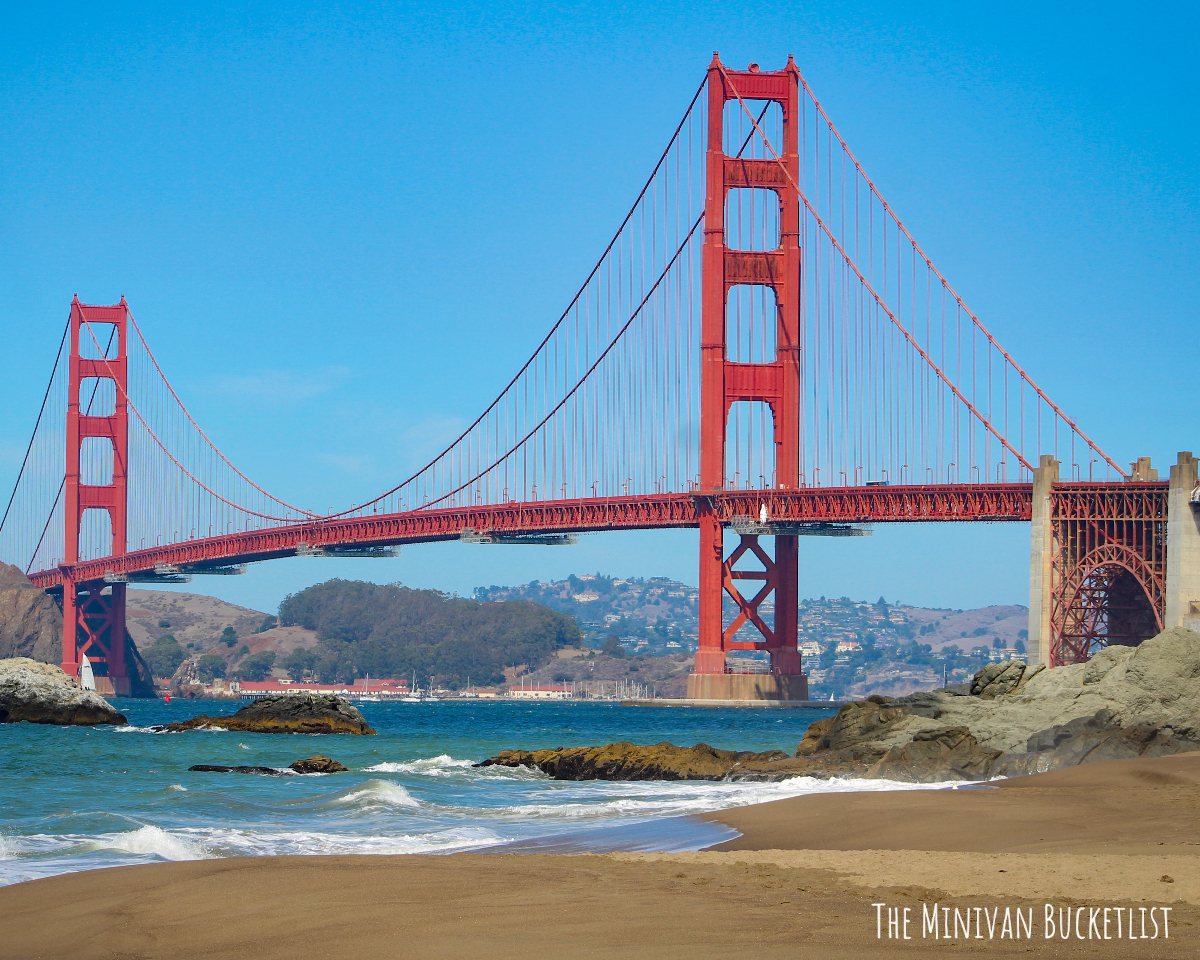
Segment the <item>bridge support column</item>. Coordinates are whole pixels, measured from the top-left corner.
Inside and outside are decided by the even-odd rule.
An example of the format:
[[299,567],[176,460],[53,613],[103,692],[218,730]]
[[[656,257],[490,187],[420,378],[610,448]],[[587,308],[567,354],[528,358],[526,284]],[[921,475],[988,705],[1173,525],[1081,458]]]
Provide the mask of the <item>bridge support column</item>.
[[[131,692],[125,657],[125,583],[106,584],[103,579],[76,583],[70,570],[80,559],[81,535],[88,532],[88,553],[117,557],[126,554],[127,540],[128,414],[127,357],[128,309],[123,297],[118,305],[96,306],[81,304],[76,296],[71,305],[65,478],[64,483],[64,572],[62,669],[76,678],[83,654],[94,664],[98,691],[120,695]],[[106,544],[94,541],[100,526],[84,519],[89,511],[106,514],[112,539]]]
[[[780,489],[799,488],[800,310],[801,253],[799,243],[798,70],[790,58],[785,70],[761,74],[756,66],[747,71],[726,71],[715,55],[708,74],[708,132],[702,283],[700,478],[699,644],[687,696],[698,699],[807,699],[807,685],[797,647],[797,548],[795,536],[775,536],[774,558],[759,546],[759,533],[771,535],[763,504],[760,528],[743,535],[741,544],[726,560],[723,541],[724,526],[731,521],[756,518],[718,517],[710,493],[726,489],[726,447],[729,409],[734,402],[765,404],[772,410],[773,436],[758,453],[765,474],[774,464],[773,477],[763,477],[764,486]],[[743,363],[729,355],[727,304],[731,288],[738,286],[769,288],[775,301],[775,317],[763,316],[764,332],[772,330],[776,356]],[[779,245],[773,250],[741,250],[726,244],[725,205],[729,189],[772,192],[778,200]],[[725,107],[731,101],[742,110],[741,98],[775,101],[782,113],[782,139],[776,156],[744,156],[745,143],[734,157],[725,156]],[[725,655],[732,650],[763,650],[770,656],[770,673],[732,674]],[[764,580],[762,588],[748,600],[738,589],[737,582],[747,579]],[[738,604],[738,614],[727,629],[722,614],[726,594]],[[773,627],[758,616],[759,605],[773,592]],[[757,556],[763,570],[734,570],[742,556]],[[734,639],[745,623],[757,630],[762,639]]]
[[1051,455],[1042,455],[1033,477],[1031,541],[1030,589],[1027,660],[1029,664],[1050,664],[1051,622],[1054,570],[1054,533],[1051,496],[1053,485],[1058,481],[1060,464]]
[[1190,451],[1178,453],[1177,464],[1171,467],[1168,494],[1166,570],[1163,625],[1164,629],[1181,626],[1200,631],[1200,526],[1199,503],[1194,503],[1192,498],[1196,494],[1198,479],[1198,461]]

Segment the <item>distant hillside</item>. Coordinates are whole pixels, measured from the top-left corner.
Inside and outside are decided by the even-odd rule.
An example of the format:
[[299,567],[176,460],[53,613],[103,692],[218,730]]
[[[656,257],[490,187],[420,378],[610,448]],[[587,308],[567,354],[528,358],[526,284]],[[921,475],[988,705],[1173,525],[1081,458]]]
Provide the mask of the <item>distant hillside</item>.
[[[623,578],[584,573],[558,581],[475,588],[474,598],[487,601],[530,600],[576,618],[585,644],[599,647],[608,635],[618,635],[628,645],[660,654],[696,649],[699,588],[666,578]],[[917,639],[937,652],[949,644],[965,650],[978,646],[993,646],[998,638],[1001,648],[1013,649],[1027,630],[1028,609],[1018,605],[985,607],[966,611],[909,606],[897,601],[888,604],[888,617],[882,617],[873,600],[819,597],[802,600],[799,605],[799,639],[823,644],[858,639],[872,631],[884,643],[898,644]],[[727,623],[737,612],[732,600],[724,598],[724,612]],[[759,611],[773,615],[773,605],[768,602]],[[750,628],[744,628],[740,638],[751,639]]]
[[[1024,656],[1029,611],[1021,605],[993,606],[970,610],[935,609],[860,599],[819,597],[799,602],[798,632],[811,694],[822,699],[860,697],[870,694],[900,695],[963,680],[991,660]],[[627,652],[671,657],[696,650],[699,594],[697,587],[665,578],[625,579],[596,574],[572,576],[560,581],[477,588],[475,598],[494,601],[531,600],[577,618],[584,644],[599,648],[608,636],[616,635]],[[726,623],[737,613],[732,600],[724,598]],[[770,619],[775,611],[769,602],[758,608]],[[747,626],[739,634],[739,639],[757,639]],[[738,653],[735,658],[754,659],[762,655]]]
[[[584,575],[558,581],[477,588],[474,601],[394,586],[336,581],[314,586],[287,599],[281,609],[283,623],[257,633],[272,619],[269,614],[198,595],[155,590],[129,590],[129,630],[148,659],[168,676],[184,656],[203,663],[206,676],[298,676],[311,672],[330,680],[370,676],[431,676],[449,685],[500,683],[504,674],[549,680],[557,677],[640,680],[656,683],[663,695],[682,683],[696,639],[698,589],[663,577],[645,579]],[[813,694],[823,698],[905,693],[963,679],[990,659],[1022,655],[1027,627],[1027,608],[1013,604],[962,611],[823,597],[800,602],[799,631]],[[555,650],[578,642],[598,649],[613,634],[627,650],[644,658],[566,661],[552,657]],[[664,658],[659,666],[648,663],[646,654]],[[177,638],[178,651],[163,641],[164,636]]]
[[277,619],[273,616],[208,596],[173,591],[130,589],[127,595],[127,630],[160,678],[170,677],[185,658],[200,662],[204,657],[204,676],[207,681],[215,676],[233,677],[239,669],[245,669],[248,658],[265,654],[270,662],[261,672],[264,676],[287,677],[286,670],[274,666],[294,650],[314,647],[319,640],[314,632],[295,627],[263,628]]
[[[430,677],[452,688],[467,682],[486,684],[502,682],[507,666],[521,664],[533,666],[550,660],[561,647],[576,645],[581,637],[573,619],[529,601],[482,603],[431,590],[413,590],[397,584],[382,586],[373,583],[332,580],[287,597],[280,606],[280,624],[313,630],[321,642],[306,654],[309,668],[323,681],[348,680],[365,675],[405,677],[415,671],[419,678]],[[298,654],[289,661],[292,666],[300,665]]]

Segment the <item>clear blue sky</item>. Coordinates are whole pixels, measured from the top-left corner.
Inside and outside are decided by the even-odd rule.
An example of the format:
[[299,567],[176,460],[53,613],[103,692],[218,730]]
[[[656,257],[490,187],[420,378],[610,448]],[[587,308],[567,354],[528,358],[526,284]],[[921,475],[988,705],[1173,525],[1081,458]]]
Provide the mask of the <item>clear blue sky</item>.
[[[900,217],[997,337],[1119,463],[1147,454],[1164,469],[1180,449],[1200,450],[1194,386],[1200,353],[1199,9],[1196,4],[759,3],[747,6],[691,2],[675,4],[78,4],[8,7],[0,48],[0,485],[10,490],[73,292],[89,303],[127,298],[175,386],[220,447],[249,474],[286,499],[319,509],[361,501],[393,482],[484,405],[548,329],[626,210],[717,48],[727,64],[780,68],[789,53]],[[696,581],[694,532],[593,535],[572,548],[435,545],[406,548],[398,561],[274,561],[242,577],[199,582],[200,589],[267,610],[287,593],[335,574],[456,590],[591,570]],[[872,539],[805,543],[801,595],[879,596],[948,607],[1027,601],[1027,526],[879,528]]]

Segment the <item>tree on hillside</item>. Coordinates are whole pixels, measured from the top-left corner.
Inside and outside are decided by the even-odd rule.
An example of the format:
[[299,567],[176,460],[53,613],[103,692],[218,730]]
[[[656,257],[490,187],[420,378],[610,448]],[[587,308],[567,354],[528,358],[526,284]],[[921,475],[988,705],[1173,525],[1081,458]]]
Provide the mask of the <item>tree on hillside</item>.
[[305,675],[312,672],[316,667],[320,659],[320,655],[314,649],[298,648],[282,658],[279,665],[287,672],[290,679],[298,681],[303,679]]
[[601,653],[614,657],[621,658],[625,656],[625,652],[620,643],[619,637],[615,635],[608,635],[600,649]]
[[234,674],[241,681],[262,681],[267,677],[273,666],[276,656],[275,651],[261,651],[242,660]]
[[233,647],[236,643],[238,638],[232,626],[226,626],[219,638],[219,642],[223,643],[228,647]]
[[263,633],[274,628],[278,625],[278,618],[272,615],[268,615],[254,632],[257,634]]
[[227,670],[227,664],[223,658],[215,654],[206,654],[197,661],[197,673],[201,681],[206,684],[211,684],[216,677],[225,678]]
[[156,677],[165,678],[171,677],[186,657],[186,653],[173,635],[168,634],[159,638],[143,653],[144,658]]

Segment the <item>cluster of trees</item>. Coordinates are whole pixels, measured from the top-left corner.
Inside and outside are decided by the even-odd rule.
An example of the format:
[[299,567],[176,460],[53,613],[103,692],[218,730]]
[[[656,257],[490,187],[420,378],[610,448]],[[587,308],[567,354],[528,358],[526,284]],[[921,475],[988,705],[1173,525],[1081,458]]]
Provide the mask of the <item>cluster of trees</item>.
[[323,682],[348,682],[363,676],[430,676],[452,687],[466,682],[501,683],[505,666],[520,664],[534,665],[545,662],[560,647],[578,644],[580,635],[573,618],[528,601],[478,602],[436,591],[334,579],[287,597],[280,606],[279,621],[284,626],[298,625],[316,632],[321,640],[315,648],[295,651],[280,662],[297,680],[310,672]]
[[[156,677],[170,678],[189,655],[172,634],[165,634],[157,639],[147,650],[142,651],[144,658]],[[248,646],[244,644],[232,655],[236,666],[231,675],[238,680],[261,681],[270,674],[277,655],[271,651],[264,651],[250,655]],[[196,663],[198,677],[204,684],[211,684],[216,678],[225,678],[229,673],[229,662],[222,655],[211,653],[200,657]],[[239,640],[232,627],[227,626],[217,640],[226,646],[233,647]],[[160,627],[170,627],[169,621],[160,621]]]
[[153,673],[157,677],[171,677],[188,655],[172,634],[165,634],[156,640],[147,650],[141,651],[145,660]]

